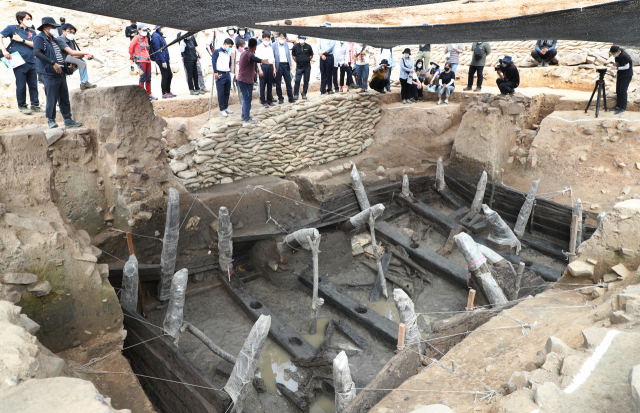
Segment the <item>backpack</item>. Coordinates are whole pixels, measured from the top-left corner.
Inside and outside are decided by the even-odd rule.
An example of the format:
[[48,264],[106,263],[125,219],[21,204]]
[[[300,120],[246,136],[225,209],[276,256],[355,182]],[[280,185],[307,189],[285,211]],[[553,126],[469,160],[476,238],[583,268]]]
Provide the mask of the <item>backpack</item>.
[[479,43],[477,47],[474,50],[474,60],[481,60],[484,56],[483,50],[480,43]]

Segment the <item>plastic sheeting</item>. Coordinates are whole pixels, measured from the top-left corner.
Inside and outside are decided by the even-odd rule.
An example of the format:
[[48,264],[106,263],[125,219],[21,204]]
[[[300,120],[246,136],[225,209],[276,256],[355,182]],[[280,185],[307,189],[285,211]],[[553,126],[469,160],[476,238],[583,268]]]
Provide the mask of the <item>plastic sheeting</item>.
[[499,262],[504,261],[504,258],[494,251],[486,246],[481,244],[476,243],[476,245],[478,249],[485,257],[491,264],[495,264]]
[[134,254],[130,256],[123,269],[123,276],[122,289],[120,293],[120,301],[121,305],[136,312],[138,296],[138,262]]
[[518,237],[523,235],[532,210],[535,199],[536,194],[540,179],[534,181],[527,195],[524,203],[518,215],[516,223],[514,227],[514,232]]
[[393,290],[393,297],[401,320],[405,325],[405,345],[420,343],[420,335],[417,323],[417,317],[415,313],[413,302],[403,290],[398,288]]
[[381,216],[384,212],[385,208],[383,204],[377,204],[365,210],[350,218],[350,222],[355,228],[359,228],[369,223],[369,217],[372,212],[375,220],[376,219]]
[[436,190],[439,191],[443,190],[447,187],[446,186],[444,175],[444,171],[443,162],[442,158],[438,158],[437,162],[436,177]]
[[335,413],[342,413],[356,397],[356,392],[355,385],[352,379],[347,357],[345,351],[341,351],[333,360],[333,375],[335,390]]
[[317,239],[318,240],[317,244],[319,244],[321,236],[316,228],[307,228],[293,232],[295,233],[288,234],[285,238],[285,243],[291,245],[295,240],[303,248],[307,250],[312,250],[312,247],[306,238],[309,237],[313,241]]
[[[609,42],[622,45],[633,46],[640,43],[640,31],[637,27],[640,16],[640,0],[624,0],[597,5],[503,19],[453,24],[421,26],[363,27],[288,27],[286,32],[297,34],[366,44],[379,47],[393,47],[399,45],[408,45],[427,42],[433,44],[460,43],[470,43],[481,39],[485,41],[503,41],[555,39]],[[258,27],[278,30],[278,26],[258,26]],[[384,7],[397,7],[397,4],[388,4]],[[428,3],[422,1],[415,4]]]
[[351,182],[358,202],[360,206],[363,211],[371,207],[367,197],[366,192],[362,183],[359,173],[355,164],[354,164],[350,173]]
[[166,333],[174,338],[174,344],[178,344],[180,333],[180,329],[183,323],[183,311],[186,291],[188,278],[188,270],[185,268],[179,271],[175,274],[171,283],[171,290],[169,302],[163,324],[163,328]]
[[491,241],[501,245],[506,245],[512,248],[516,247],[516,254],[519,254],[521,247],[520,241],[517,238],[513,232],[509,227],[502,219],[497,212],[494,211],[485,204],[483,204],[482,208],[491,225],[491,229],[488,238]]
[[459,250],[460,250],[468,264],[468,271],[474,271],[479,269],[482,265],[486,264],[487,260],[485,256],[481,253],[475,241],[467,233],[461,233],[453,237]]
[[413,196],[412,192],[410,191],[409,184],[409,179],[407,174],[403,175],[402,186],[401,197],[405,198],[409,198]]
[[159,301],[166,302],[169,298],[172,278],[174,274],[179,234],[180,218],[179,195],[178,191],[173,188],[169,188],[169,193],[166,218],[165,231],[163,241],[163,247],[161,255],[161,266],[162,272],[161,277],[161,281],[158,285],[158,292],[157,297]]

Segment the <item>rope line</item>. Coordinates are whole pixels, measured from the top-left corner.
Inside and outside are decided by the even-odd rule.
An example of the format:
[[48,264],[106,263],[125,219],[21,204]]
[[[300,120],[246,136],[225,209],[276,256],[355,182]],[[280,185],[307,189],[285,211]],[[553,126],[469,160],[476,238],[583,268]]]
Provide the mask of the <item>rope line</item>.
[[[143,237],[157,240],[162,241],[164,240],[159,238],[140,234],[133,233],[129,233],[133,236]],[[126,234],[128,232],[115,228],[109,228],[110,231],[114,231]]]
[[194,204],[195,204],[196,199],[195,196],[190,207],[186,214],[184,219],[179,229],[179,231],[181,230],[185,223]]
[[81,373],[96,374],[116,374],[133,375],[146,378],[164,381],[189,386],[207,389],[217,391],[222,391],[225,389],[218,389],[211,387],[204,386],[176,381],[167,379],[144,375],[131,372],[119,372],[105,371],[89,370],[81,371]]
[[75,368],[73,370],[80,371],[88,366],[89,366],[105,359],[109,357],[114,354],[121,352],[130,348],[134,347],[164,336],[169,334],[164,334],[160,335],[152,338],[119,350],[114,351],[102,357],[98,358],[94,358],[92,359],[88,362],[82,365]]
[[94,245],[91,245],[95,247],[106,254],[124,263],[126,263],[127,262],[111,254],[106,251],[99,248]]

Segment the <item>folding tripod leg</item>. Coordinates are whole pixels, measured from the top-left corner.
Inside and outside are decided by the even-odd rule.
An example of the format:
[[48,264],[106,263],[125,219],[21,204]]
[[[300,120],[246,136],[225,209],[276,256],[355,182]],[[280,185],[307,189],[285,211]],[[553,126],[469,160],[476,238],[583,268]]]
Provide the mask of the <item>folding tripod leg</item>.
[[603,99],[604,105],[604,109],[606,113],[608,110],[606,96],[606,88],[604,82],[603,81],[602,89]]
[[589,101],[586,108],[585,107],[585,112],[586,114],[589,108],[592,103],[593,98],[595,94],[598,89],[599,84],[598,86],[597,80],[593,91],[593,92]]
[[600,106],[600,102],[602,90],[604,89],[604,85],[603,84],[599,84],[597,85],[598,89],[598,93],[596,107],[595,117],[598,118],[599,114]]

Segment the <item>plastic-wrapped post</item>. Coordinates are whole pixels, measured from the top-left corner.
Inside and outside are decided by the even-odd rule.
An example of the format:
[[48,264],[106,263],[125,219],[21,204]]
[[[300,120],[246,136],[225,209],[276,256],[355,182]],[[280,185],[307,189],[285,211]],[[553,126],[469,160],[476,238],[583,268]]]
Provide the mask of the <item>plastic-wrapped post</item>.
[[437,162],[436,177],[436,190],[439,191],[444,190],[446,187],[444,176],[444,171],[443,162],[442,158],[438,158]]
[[365,190],[360,177],[359,173],[355,164],[354,164],[350,174],[352,184],[356,197],[361,208],[363,210],[370,208],[370,204]]
[[372,212],[375,218],[380,217],[384,212],[385,208],[383,204],[377,204],[364,210],[353,216],[342,225],[343,230],[349,231],[353,229],[361,228],[367,223],[369,222],[369,217]]
[[171,283],[170,297],[168,306],[163,325],[165,333],[174,338],[174,344],[178,345],[180,334],[180,330],[183,324],[183,311],[188,278],[188,270],[184,268],[175,274]]
[[229,277],[233,270],[232,258],[233,254],[233,244],[232,240],[233,232],[232,225],[227,207],[221,206],[219,210],[218,221],[218,254],[220,271],[224,274],[226,272]]
[[[581,200],[577,199],[573,209],[572,216],[572,221],[570,230],[571,238],[575,232],[577,234],[575,239],[570,239],[570,246],[575,246],[574,252],[576,251],[582,242],[582,222],[583,208]],[[574,217],[577,217],[577,233],[574,229]],[[576,258],[573,256],[569,256],[569,261],[571,262]]]
[[505,259],[500,255],[488,247],[484,245],[476,243],[478,250],[486,257],[490,264],[495,264],[504,261]]
[[482,208],[486,217],[491,225],[491,229],[488,238],[488,240],[501,245],[506,245],[512,248],[516,247],[516,254],[519,254],[522,245],[513,232],[509,227],[502,219],[497,212],[494,211],[486,205],[482,205]]
[[347,357],[345,351],[341,351],[333,360],[333,375],[335,390],[335,413],[342,413],[356,397],[356,392],[355,385],[352,379]]
[[528,220],[532,210],[537,190],[540,180],[535,180],[532,185],[527,195],[524,203],[518,215],[516,224],[515,224],[513,232],[518,236],[521,237],[524,233]]
[[477,214],[480,212],[483,201],[486,188],[487,180],[487,174],[484,170],[478,183],[476,193],[470,209],[470,213]]
[[393,296],[399,315],[401,322],[405,324],[405,345],[416,344],[420,342],[420,335],[417,324],[417,317],[414,308],[414,303],[402,289],[393,289]]
[[602,223],[605,217],[606,217],[606,213],[605,212],[601,212],[597,217],[597,229],[603,230],[602,229]]
[[120,301],[121,305],[133,311],[136,311],[138,296],[138,262],[135,255],[131,255],[124,267],[123,274],[122,289],[120,293]]
[[158,286],[158,290],[157,297],[159,301],[163,303],[169,300],[172,278],[174,274],[176,261],[179,232],[180,220],[179,193],[176,189],[170,187],[169,192],[165,229],[163,241],[163,247],[161,255],[161,280]]
[[271,320],[270,316],[261,315],[252,328],[239,354],[236,362],[229,378],[224,388],[231,398],[235,406],[235,411],[240,413],[243,412],[245,397],[247,392],[243,391],[244,387],[251,384],[254,377],[257,363],[261,355],[263,347],[270,329]]
[[376,261],[376,265],[378,270],[378,280],[376,281],[381,287],[381,291],[384,297],[388,298],[386,283],[386,278],[382,267],[381,258],[381,254],[378,252],[374,226],[375,224],[375,218],[373,214],[370,214],[369,219],[371,239],[372,251],[374,255]]
[[521,285],[522,278],[525,267],[525,264],[522,260],[519,264],[515,279],[514,291],[513,295],[512,300],[516,300],[518,298],[519,292]]
[[400,195],[401,197],[406,198],[411,198],[413,194],[410,192],[409,185],[409,180],[408,175],[404,174],[403,176],[402,187],[402,191]]

